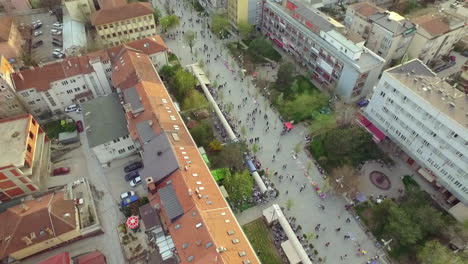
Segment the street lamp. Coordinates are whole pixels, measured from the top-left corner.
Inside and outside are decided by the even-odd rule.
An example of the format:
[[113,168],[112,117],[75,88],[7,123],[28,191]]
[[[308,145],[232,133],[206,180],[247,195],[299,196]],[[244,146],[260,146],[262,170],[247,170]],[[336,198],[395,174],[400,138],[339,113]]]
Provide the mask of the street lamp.
[[387,247],[388,251],[391,251],[391,247],[389,245],[392,241],[394,239],[388,239],[390,240],[386,241],[383,239],[381,239],[382,243],[383,243],[382,250],[386,249],[384,248]]

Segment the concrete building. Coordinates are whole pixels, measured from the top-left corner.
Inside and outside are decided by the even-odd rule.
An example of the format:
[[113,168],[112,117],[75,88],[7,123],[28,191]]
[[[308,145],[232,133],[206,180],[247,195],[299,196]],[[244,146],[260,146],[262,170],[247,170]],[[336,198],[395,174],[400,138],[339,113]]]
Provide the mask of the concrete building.
[[211,11],[226,10],[227,8],[227,4],[228,0],[199,0],[200,5],[205,8],[205,10]]
[[[49,64],[14,73],[13,78],[15,89],[19,99],[28,111],[36,118],[42,120],[49,118],[53,114],[61,114],[68,105],[78,103],[82,103],[95,97],[112,93],[113,89],[112,83],[110,82],[113,69],[111,65],[111,60],[118,56],[122,46],[118,46],[95,52],[79,57],[71,57]],[[166,64],[168,60],[166,52],[168,48],[159,36],[153,36],[153,37],[135,41],[125,44],[128,47],[149,55],[154,66],[157,68]]]
[[466,26],[468,21],[466,17],[452,12],[444,11],[437,14],[431,14],[425,15],[412,19],[412,22],[417,25],[417,31],[408,50],[408,54],[410,58],[419,58],[423,63],[428,64],[435,62],[445,55],[448,55],[458,41],[467,34]]
[[365,116],[393,142],[410,157],[407,161],[411,166],[414,162],[421,168],[417,171],[445,196],[448,211],[461,221],[468,220],[468,97],[441,79],[419,60],[415,59],[404,64],[388,70],[383,73],[370,102],[365,111]]
[[154,10],[150,3],[136,2],[108,9],[102,9],[93,13],[91,19],[92,24],[96,29],[99,37],[106,46],[114,46],[132,41],[149,37],[156,34],[156,27],[153,15]]
[[0,20],[0,54],[4,56],[8,59],[14,59],[19,57],[21,53],[24,41],[20,33],[17,28],[17,24],[14,21],[12,17],[2,17]]
[[262,1],[258,0],[228,0],[227,5],[228,15],[228,19],[233,28],[237,28],[238,23],[248,23],[252,25],[256,25],[260,23],[262,10],[261,9]]
[[11,76],[11,74],[15,71],[5,57],[1,56],[0,61],[0,119],[2,119],[19,115],[26,114],[26,111],[22,104],[19,100],[15,92]]
[[87,36],[84,22],[78,20],[74,20],[70,15],[65,15],[63,18],[63,50],[68,57],[72,56],[76,56],[80,55],[82,51],[88,44],[87,40]]
[[31,9],[31,5],[29,1],[27,0],[0,0],[0,10],[4,10],[6,13],[10,14],[27,10]]
[[75,241],[102,233],[102,228],[99,220],[97,216],[96,209],[88,182],[84,178],[72,183],[61,189],[50,191],[27,199],[20,204],[7,209],[0,214],[0,221],[3,225],[0,229],[0,260],[3,263],[15,263],[30,256],[52,249],[66,245]]
[[84,119],[84,123],[89,145],[99,162],[104,165],[116,159],[123,158],[135,153],[136,151],[133,141],[129,136],[124,112],[117,94],[112,94],[98,97],[82,104],[82,108]]
[[0,201],[5,201],[31,193],[38,191],[41,185],[41,180],[49,174],[50,166],[50,142],[40,126],[29,113],[28,115],[19,116],[0,120],[0,145],[2,150],[0,153]]
[[376,83],[385,61],[364,46],[364,40],[356,34],[345,30],[344,26],[316,9],[308,8],[296,1],[286,1],[285,7],[269,0],[264,2],[262,24],[262,30],[278,46],[291,54],[303,66],[308,68],[312,73],[312,77],[322,84],[326,88],[337,95],[345,101],[355,101],[371,92],[373,87]]
[[348,6],[346,14],[345,23],[352,31],[357,33],[366,40],[365,46],[381,57],[386,60],[387,67],[392,61],[401,59],[407,51],[413,37],[416,31],[416,25],[411,22],[407,19],[394,12],[389,11],[385,11],[378,7],[368,2],[361,2]]
[[68,13],[72,20],[80,21],[81,22],[85,22],[90,21],[90,17],[92,13],[96,11],[93,1],[94,0],[64,0],[63,2],[68,12]]
[[112,81],[122,99],[131,138],[142,155],[144,167],[140,174],[152,192],[149,196],[152,207],[157,209],[161,221],[164,234],[171,237],[174,250],[170,250],[165,257],[178,256],[179,263],[247,263],[256,264],[260,262],[211,174],[166,88],[152,65],[151,59],[145,54],[141,54],[131,49],[123,49],[120,55],[114,62],[113,67],[119,70],[113,72]]

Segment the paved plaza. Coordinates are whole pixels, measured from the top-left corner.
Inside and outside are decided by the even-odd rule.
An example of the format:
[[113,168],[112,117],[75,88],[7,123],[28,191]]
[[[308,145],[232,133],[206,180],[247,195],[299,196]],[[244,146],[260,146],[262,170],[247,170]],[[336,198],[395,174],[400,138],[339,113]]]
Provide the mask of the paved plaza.
[[[200,31],[207,26],[194,22],[198,18],[196,13],[183,6],[183,1],[171,2],[176,13],[181,19],[180,26],[168,33],[192,30],[199,33],[194,49],[194,54],[190,54],[190,49],[184,42],[181,33],[174,39],[165,38],[167,45],[180,58],[182,66],[203,60],[205,62],[204,69],[208,74],[212,83],[228,84],[218,92],[223,94],[222,101],[218,103],[227,104],[232,103],[235,110],[231,112],[231,117],[238,121],[247,128],[247,141],[252,138],[259,137],[261,149],[257,155],[263,166],[271,173],[276,172],[284,177],[281,184],[276,176],[272,179],[282,195],[270,203],[276,203],[284,207],[288,199],[292,199],[294,204],[290,211],[285,211],[286,216],[294,216],[303,229],[303,233],[315,233],[314,228],[317,224],[321,224],[320,231],[316,233],[319,237],[312,242],[319,253],[319,257],[326,259],[326,263],[365,263],[368,257],[382,254],[375,244],[365,233],[356,219],[344,209],[346,202],[341,196],[333,195],[324,200],[320,199],[311,187],[310,181],[322,183],[322,177],[314,166],[306,173],[307,164],[312,161],[303,150],[294,158],[292,154],[293,150],[297,144],[304,146],[305,142],[306,128],[299,124],[291,132],[281,136],[282,124],[277,112],[270,107],[270,103],[263,97],[252,83],[249,77],[243,79],[237,74],[240,68],[230,56],[224,45],[227,40],[221,41],[212,36],[205,29],[205,37],[201,37]],[[261,211],[270,204],[251,208],[237,215],[240,223],[244,224],[261,216]],[[247,121],[247,115],[257,108],[255,125]],[[368,256],[357,256],[358,247],[368,251]],[[209,47],[207,54],[201,51],[205,44]],[[300,186],[304,184],[308,185],[303,192],[299,192]],[[353,240],[344,240],[343,235],[350,235]],[[241,101],[247,97],[247,102],[244,106]],[[351,223],[345,223],[346,218],[351,218]],[[278,143],[281,149],[277,154],[276,150]],[[319,209],[320,204],[325,206],[325,210]],[[286,179],[288,176],[294,176],[293,180]],[[219,59],[215,60],[216,55],[221,55]],[[325,246],[326,242],[330,242],[329,247]],[[347,254],[345,260],[340,258]],[[287,169],[282,169],[285,164]],[[162,0],[159,6],[163,6]],[[341,228],[339,232],[334,230]],[[188,20],[192,18],[193,23]],[[266,113],[268,118],[264,119]]]

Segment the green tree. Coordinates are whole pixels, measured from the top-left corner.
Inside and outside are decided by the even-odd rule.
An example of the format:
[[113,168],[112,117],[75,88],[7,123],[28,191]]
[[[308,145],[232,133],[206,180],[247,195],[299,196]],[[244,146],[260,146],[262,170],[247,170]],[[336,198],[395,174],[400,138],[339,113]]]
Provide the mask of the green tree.
[[212,31],[216,34],[221,34],[225,31],[226,31],[229,26],[229,22],[226,14],[215,14],[213,15],[212,16],[211,25]]
[[252,196],[253,188],[254,184],[253,179],[248,171],[245,170],[241,172],[237,172],[233,174],[227,174],[224,180],[223,179],[223,184],[227,191],[229,195],[229,199],[234,202],[238,202],[244,199],[250,199]]
[[195,44],[196,40],[196,36],[194,32],[192,31],[186,31],[184,35],[184,40],[185,42],[190,48],[191,53],[193,53],[193,47]]
[[244,153],[247,152],[247,145],[242,141],[235,143],[228,143],[224,145],[221,151],[214,156],[210,156],[211,163],[212,163],[214,168],[229,168],[233,171],[241,171],[244,167]]
[[197,144],[198,146],[202,146],[207,147],[209,144],[214,138],[214,136],[211,122],[209,119],[205,119],[201,121],[196,125],[189,130],[194,140]]
[[414,222],[410,215],[408,215],[406,211],[398,207],[391,207],[389,210],[388,224],[385,227],[385,232],[395,237],[401,245],[405,246],[409,246],[414,245],[420,241],[424,237],[419,223]]
[[242,39],[248,38],[251,34],[253,30],[253,26],[247,22],[239,22],[237,26],[239,33]]
[[175,15],[170,15],[159,18],[159,22],[161,27],[164,31],[177,27],[180,23],[179,17]]
[[277,74],[277,78],[275,82],[275,87],[278,91],[283,93],[285,98],[289,98],[291,94],[291,86],[294,80],[295,74],[294,65],[291,64],[293,63],[288,62],[284,62],[279,66]]
[[209,106],[209,104],[207,100],[203,94],[196,90],[192,90],[189,94],[189,95],[184,98],[182,105],[183,111],[192,110],[203,108],[205,108]]
[[305,93],[297,95],[292,100],[288,101],[280,107],[285,116],[289,120],[294,120],[295,122],[299,122],[307,119],[311,119],[318,110],[322,108],[328,104],[328,97],[320,92],[315,91],[310,93]]
[[265,61],[263,57],[276,61],[278,61],[281,59],[281,55],[272,47],[271,42],[263,38],[256,38],[249,43],[248,48],[248,53],[252,58],[255,63],[261,63]]
[[209,147],[211,151],[217,152],[221,151],[223,147],[221,142],[219,140],[215,139],[209,143]]
[[319,114],[314,117],[314,118],[310,126],[309,127],[309,132],[314,136],[323,134],[337,127],[337,124],[336,119],[334,115],[326,114]]
[[461,256],[457,255],[449,249],[441,244],[438,240],[432,240],[425,243],[423,248],[418,252],[417,257],[421,264],[463,264],[468,262],[468,260],[462,254]]
[[24,65],[26,66],[30,66],[37,67],[38,65],[37,61],[32,58],[31,54],[27,53],[23,51],[21,51],[20,57],[23,62]]
[[174,79],[173,86],[175,89],[175,95],[178,101],[182,101],[184,100],[186,96],[190,94],[197,83],[197,79],[193,76],[193,74],[185,70],[181,69],[179,69],[175,74]]

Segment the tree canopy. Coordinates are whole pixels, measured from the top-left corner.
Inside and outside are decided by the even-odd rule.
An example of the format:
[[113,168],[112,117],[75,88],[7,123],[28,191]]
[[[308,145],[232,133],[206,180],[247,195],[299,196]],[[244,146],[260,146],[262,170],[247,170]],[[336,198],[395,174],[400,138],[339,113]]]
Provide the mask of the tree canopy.
[[244,171],[233,173],[235,174],[227,174],[224,180],[223,179],[223,184],[227,191],[229,195],[229,199],[234,202],[238,202],[245,199],[251,199],[254,185],[253,179],[248,171],[244,169]]
[[207,147],[209,144],[214,138],[213,132],[212,125],[211,121],[209,119],[205,119],[201,121],[196,125],[189,130],[194,140],[197,144],[197,146],[200,146]]
[[242,39],[249,37],[253,30],[253,26],[247,22],[239,22],[237,26],[240,35]]
[[291,100],[286,102],[281,106],[283,115],[289,120],[293,120],[297,122],[312,118],[316,112],[320,109],[324,107],[328,104],[328,97],[320,92],[311,92],[297,95]]
[[272,47],[271,42],[263,38],[257,38],[253,40],[248,44],[248,53],[252,58],[253,56],[253,61],[256,63],[260,63],[265,61],[263,57],[276,61],[278,61],[281,59],[281,55]]
[[184,35],[184,41],[190,48],[191,53],[193,53],[193,51],[192,50],[196,40],[196,34],[192,31],[186,31]]
[[174,89],[174,94],[177,99],[179,102],[183,102],[186,97],[192,92],[197,83],[197,80],[193,74],[183,69],[180,69],[175,72],[175,75],[172,83],[170,87]]
[[468,262],[467,255],[462,253],[458,255],[453,252],[436,240],[432,240],[425,243],[423,248],[418,252],[417,257],[421,264],[463,264]]
[[221,150],[216,155],[210,156],[211,163],[214,168],[229,168],[233,171],[238,171],[244,169],[244,152],[247,152],[247,145],[243,142],[239,142],[235,143],[229,143],[225,144]]
[[197,109],[204,108],[209,106],[209,104],[205,96],[195,89],[190,92],[188,96],[185,97],[182,104],[182,108],[184,111]]
[[226,14],[213,14],[212,17],[211,23],[212,31],[216,34],[220,34],[224,31],[229,27],[229,22]]
[[161,26],[163,30],[168,30],[177,27],[180,23],[179,17],[176,15],[167,15],[169,16],[165,16],[159,19],[160,26]]

